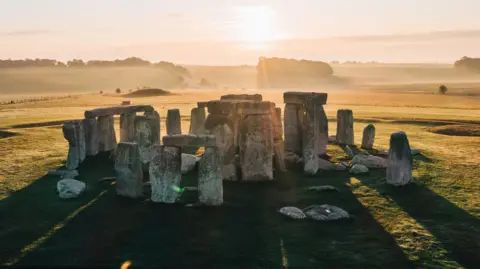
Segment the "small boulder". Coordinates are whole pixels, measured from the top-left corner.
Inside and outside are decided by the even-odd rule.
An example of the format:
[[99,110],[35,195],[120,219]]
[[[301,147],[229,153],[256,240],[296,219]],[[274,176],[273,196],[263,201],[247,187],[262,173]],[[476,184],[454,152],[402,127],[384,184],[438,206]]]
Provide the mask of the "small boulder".
[[381,158],[381,157],[363,154],[356,154],[352,160],[352,164],[354,165],[356,164],[360,164],[364,165],[369,168],[385,168],[387,167],[387,163],[385,159]]
[[351,167],[350,172],[354,174],[361,174],[368,173],[369,171],[368,167],[364,166],[366,165],[358,164],[356,164]]
[[344,171],[348,170],[347,166],[343,165],[345,164],[340,163],[337,163],[333,164],[331,169],[334,171]]
[[320,186],[313,186],[305,188],[306,191],[337,191],[338,193],[338,189],[337,188],[330,185],[322,185]]
[[59,195],[60,198],[65,199],[69,199],[78,197],[84,191],[86,187],[86,183],[73,179],[63,179],[57,182],[57,188]]
[[336,220],[346,218],[350,218],[349,213],[344,210],[338,207],[326,204],[324,205],[313,205],[303,209],[303,212],[305,212],[305,215],[312,219],[320,221],[325,221]]
[[305,219],[306,217],[306,215],[299,209],[300,208],[287,206],[288,207],[284,207],[279,210],[279,213],[293,219]]
[[318,165],[320,171],[321,170],[325,170],[323,171],[333,170],[333,168],[334,164],[327,160],[325,160],[320,158],[318,159],[319,167]]
[[197,162],[201,159],[200,158],[190,154],[182,153],[182,159],[181,170],[182,174],[185,174],[189,172],[194,170]]

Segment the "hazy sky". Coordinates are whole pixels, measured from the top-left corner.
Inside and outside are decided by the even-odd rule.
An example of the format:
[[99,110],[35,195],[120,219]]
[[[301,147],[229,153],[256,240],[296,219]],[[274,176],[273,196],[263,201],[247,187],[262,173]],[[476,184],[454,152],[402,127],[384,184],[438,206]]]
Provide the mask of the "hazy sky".
[[464,55],[480,56],[480,37],[479,0],[404,0],[400,1],[382,0],[276,0],[268,1],[226,0],[0,0],[0,58],[53,58],[64,60],[77,57],[87,59],[110,59],[137,56],[153,60],[165,60],[183,63],[212,64],[253,64],[260,55],[325,60],[372,60],[398,62],[450,62]]

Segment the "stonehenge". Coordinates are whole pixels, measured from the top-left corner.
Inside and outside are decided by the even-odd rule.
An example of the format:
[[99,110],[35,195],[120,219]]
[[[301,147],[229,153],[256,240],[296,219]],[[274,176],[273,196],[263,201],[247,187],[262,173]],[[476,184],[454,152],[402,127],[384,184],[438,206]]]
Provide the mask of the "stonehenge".
[[[261,95],[233,94],[225,95],[216,100],[198,102],[196,107],[191,109],[191,122],[188,134],[182,134],[180,110],[171,108],[166,115],[166,135],[161,137],[160,115],[152,106],[144,105],[103,108],[85,111],[85,119],[64,122],[62,132],[69,146],[66,163],[67,173],[75,171],[86,158],[107,151],[113,156],[117,195],[135,199],[146,197],[145,186],[150,186],[151,190],[149,197],[151,202],[171,204],[178,202],[184,188],[194,188],[198,193],[198,203],[209,206],[223,205],[223,181],[272,181],[276,179],[276,175],[287,171],[286,160],[289,168],[301,166],[305,175],[316,175],[325,171],[348,172],[349,163],[331,163],[327,154],[328,134],[328,121],[324,107],[327,101],[327,93],[285,92],[283,96],[285,104],[284,116],[282,121],[282,110],[272,102],[263,100]],[[354,146],[353,113],[350,109],[339,109],[337,113],[337,130],[334,143],[351,151],[351,172],[355,173],[368,169],[386,169],[388,185],[401,186],[412,182],[412,155],[407,135],[402,132],[392,133],[388,159],[371,155],[375,134],[375,128],[371,123],[364,128],[361,147],[369,152],[363,152]],[[197,187],[182,187],[182,162],[197,174]],[[182,154],[193,145],[204,148],[194,157],[194,162],[183,161]],[[115,115],[119,115],[120,134],[118,144],[114,123]]]

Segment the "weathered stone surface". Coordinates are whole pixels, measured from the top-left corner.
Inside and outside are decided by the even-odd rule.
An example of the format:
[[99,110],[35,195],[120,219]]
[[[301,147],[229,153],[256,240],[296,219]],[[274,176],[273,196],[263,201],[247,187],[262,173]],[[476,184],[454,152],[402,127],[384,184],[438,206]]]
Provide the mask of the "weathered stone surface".
[[409,143],[407,136],[404,132],[400,131],[392,134],[390,140],[390,148],[388,160],[387,173],[387,183],[396,186],[403,186],[413,181],[412,172],[413,160]]
[[279,107],[272,109],[272,118],[274,126],[274,140],[279,141],[283,140],[283,129],[281,117],[281,112],[282,114],[281,108],[277,108]]
[[178,134],[180,135],[171,135],[165,136],[162,138],[163,142],[164,145],[169,146],[183,147],[191,145],[206,146],[215,146],[217,142],[214,136],[210,135]]
[[203,108],[192,108],[191,113],[190,129],[189,132],[191,134],[202,134],[206,131],[204,129],[206,117],[205,109]]
[[344,210],[338,207],[325,204],[326,205],[312,205],[302,210],[304,211],[305,215],[312,219],[320,221],[328,221],[341,219],[346,218],[350,218],[349,213]]
[[291,167],[295,166],[300,158],[301,157],[292,152],[284,152],[284,157],[286,166]]
[[207,107],[208,113],[212,114],[223,115],[234,115],[236,112],[236,103],[235,101],[227,100],[214,100],[208,102]]
[[155,145],[154,150],[155,154],[150,164],[149,169],[151,186],[152,190],[151,195],[151,200],[154,202],[169,203],[175,203],[178,197],[179,193],[178,191],[181,180],[181,151],[179,147],[174,147]]
[[241,114],[245,115],[250,114],[269,114],[271,108],[275,107],[275,103],[266,101],[256,101],[234,100],[214,100],[208,102],[208,112],[211,114],[228,115]]
[[169,135],[180,134],[182,133],[181,128],[181,118],[179,109],[169,109],[167,113],[166,126],[167,134]]
[[318,104],[323,105],[327,103],[327,97],[328,97],[327,93],[302,92],[285,92],[283,98],[284,96],[284,103],[289,104],[297,104],[302,105],[306,103],[306,98],[314,98]]
[[132,112],[128,113],[124,113],[120,115],[120,142],[134,142],[135,138],[135,121],[136,113]]
[[365,165],[369,168],[386,168],[387,164],[386,160],[380,157],[376,156],[361,154],[356,154],[352,160],[352,165],[359,164]]
[[320,138],[319,140],[320,132],[320,121],[318,118],[319,114],[318,110],[322,108],[315,99],[306,98],[305,109],[305,113],[303,125],[303,133],[302,154],[304,162],[304,173],[311,175],[315,175],[320,168],[319,155],[318,155],[321,150],[320,147]]
[[114,150],[117,146],[116,136],[114,126],[114,120],[113,116],[100,116],[102,117],[98,117],[97,124],[98,133],[99,137],[99,145],[98,147],[100,152],[109,151]]
[[319,152],[316,152],[320,155],[322,155],[326,154],[327,150],[328,140],[328,119],[324,110],[323,106],[317,103],[316,106],[315,117],[317,118],[314,120],[318,121],[318,126],[319,130],[317,136],[317,142],[319,146]]
[[330,161],[319,158],[317,159],[318,163],[318,166],[317,164],[318,170],[316,171],[321,170],[326,171],[333,170],[333,166],[335,166]]
[[354,136],[353,125],[354,121],[353,117],[353,113],[351,110],[347,109],[341,109],[337,111],[337,128],[336,141],[338,144],[345,145],[354,145]]
[[218,153],[218,148],[214,147],[207,147],[203,156],[199,163],[198,190],[199,198],[199,202],[203,204],[213,206],[217,206],[223,204],[223,184],[221,170],[221,161],[220,157]]
[[145,117],[149,120],[150,126],[151,128],[152,140],[154,144],[159,144],[161,140],[161,131],[160,116],[158,112],[154,110],[155,111],[148,111],[144,113]]
[[69,145],[68,153],[66,163],[66,167],[71,170],[76,169],[80,163],[79,144],[79,143],[76,130],[77,126],[74,121],[72,121],[64,123],[63,128],[63,132],[64,138],[68,141]]
[[81,193],[83,193],[86,187],[86,183],[73,179],[63,179],[57,182],[57,190],[61,199],[69,199],[78,197]]
[[283,143],[279,142],[275,142],[274,145],[274,160],[273,164],[276,171],[284,172],[287,171],[285,163],[284,152],[284,147]]
[[361,174],[368,173],[369,171],[368,167],[364,165],[360,164],[355,164],[350,168],[350,172],[353,174]]
[[338,192],[338,190],[337,188],[330,185],[323,185],[319,186],[311,186],[304,189],[307,191],[316,191],[320,192],[329,191],[334,191]]
[[365,149],[372,149],[373,147],[375,136],[375,128],[373,124],[370,124],[366,126],[363,131],[362,143],[361,147]]
[[190,154],[182,153],[181,155],[182,159],[181,166],[181,173],[184,174],[194,170],[197,162],[201,159],[200,158]]
[[254,115],[246,116],[242,121],[240,125],[240,156],[242,175],[242,180],[248,181],[271,180],[273,179],[273,127],[271,116],[272,115],[269,114],[265,115]]
[[143,197],[143,173],[140,154],[138,144],[134,142],[120,142],[117,147],[116,152],[115,160],[116,182],[116,191],[117,195],[133,198]]
[[251,94],[253,95],[245,94],[227,94],[229,95],[224,95],[219,99],[224,100],[245,100],[258,101],[262,101],[262,95],[258,94]]
[[89,156],[93,156],[97,154],[99,150],[99,138],[97,122],[96,118],[90,118],[88,119],[84,119],[84,127],[86,143],[86,154]]
[[303,211],[298,208],[289,206],[285,207],[282,207],[279,211],[281,214],[293,219],[305,219],[306,217],[306,216],[303,212]]
[[336,143],[336,135],[330,135],[332,136],[328,136],[328,142],[332,143]]
[[419,149],[411,148],[411,154],[413,155],[417,155],[421,154]]
[[[284,128],[285,136],[284,140],[285,150],[300,155],[302,151],[302,133],[301,124],[299,121],[299,110],[298,106],[290,104],[286,104],[284,112]],[[303,123],[303,115],[301,115],[302,121]]]
[[125,113],[132,113],[148,111],[152,111],[154,110],[152,106],[148,105],[137,105],[133,106],[120,106],[116,107],[102,108],[91,110],[89,110],[85,111],[85,118],[91,118],[108,116],[119,115]]
[[76,127],[76,133],[78,144],[79,161],[80,163],[84,161],[86,157],[86,142],[84,125],[84,121],[82,120],[76,120],[75,122],[74,120]]
[[[224,118],[223,121],[217,121],[218,124],[214,125],[213,128],[208,130],[209,134],[214,136],[216,140],[216,144],[218,148],[218,153],[220,157],[222,165],[221,169],[222,169],[223,178],[227,180],[237,180],[236,171],[234,161],[236,150],[234,143],[234,133],[232,127],[228,123],[228,118]],[[207,118],[207,122],[211,119],[213,115],[211,113]],[[205,125],[209,127],[209,124]]]
[[134,125],[135,127],[135,137],[134,141],[137,143],[139,152],[139,157],[142,163],[146,164],[152,159],[153,149],[154,145],[159,143],[159,141],[154,141],[159,138],[157,138],[156,131],[155,129],[157,124],[156,117],[142,116],[136,116]]

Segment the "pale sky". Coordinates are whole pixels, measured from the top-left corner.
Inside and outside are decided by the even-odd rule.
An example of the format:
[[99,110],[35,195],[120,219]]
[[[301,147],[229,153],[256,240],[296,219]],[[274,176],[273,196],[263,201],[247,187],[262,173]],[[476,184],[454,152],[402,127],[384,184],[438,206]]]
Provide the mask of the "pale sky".
[[0,58],[50,58],[65,60],[73,58],[92,59],[112,59],[136,56],[155,61],[163,60],[189,64],[214,64],[219,65],[242,64],[254,64],[259,56],[272,56],[321,60],[347,60],[401,62],[450,62],[465,55],[480,57],[480,20],[478,16],[480,0],[295,0],[266,0],[262,1],[244,0],[0,0]]

